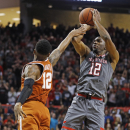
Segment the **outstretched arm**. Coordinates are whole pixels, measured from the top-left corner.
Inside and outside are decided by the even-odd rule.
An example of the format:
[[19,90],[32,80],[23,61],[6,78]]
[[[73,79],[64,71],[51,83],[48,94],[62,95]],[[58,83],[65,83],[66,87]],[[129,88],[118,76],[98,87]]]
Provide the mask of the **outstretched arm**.
[[118,51],[117,51],[115,46],[111,39],[110,35],[109,34],[105,28],[101,25],[97,19],[97,17],[99,14],[100,13],[96,10],[94,10],[93,12],[92,10],[93,16],[93,21],[100,35],[105,42],[106,49],[109,53],[110,57],[112,61],[111,65],[112,65],[113,70],[115,70],[116,64],[117,64],[119,59],[119,55]]
[[74,36],[77,36],[81,34],[85,34],[85,29],[83,26],[78,29],[75,29],[70,32],[67,36],[60,44],[50,55],[49,58],[50,63],[51,61],[52,66],[54,66],[57,62],[59,59],[61,55],[65,50],[71,41]]

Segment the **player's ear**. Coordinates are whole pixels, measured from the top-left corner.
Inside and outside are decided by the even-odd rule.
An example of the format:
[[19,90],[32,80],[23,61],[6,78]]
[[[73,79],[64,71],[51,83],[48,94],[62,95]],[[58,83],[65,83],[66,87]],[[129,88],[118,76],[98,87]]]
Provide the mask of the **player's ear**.
[[36,55],[36,50],[34,48],[33,54]]
[[49,57],[50,53],[49,53],[47,57]]
[[32,60],[37,60],[36,50],[34,49],[33,53],[34,55],[34,59]]

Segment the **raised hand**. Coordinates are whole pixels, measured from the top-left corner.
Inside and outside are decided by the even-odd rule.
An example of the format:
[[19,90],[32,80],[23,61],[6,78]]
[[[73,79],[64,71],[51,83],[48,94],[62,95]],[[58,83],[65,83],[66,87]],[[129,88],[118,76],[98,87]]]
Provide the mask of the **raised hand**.
[[73,37],[86,34],[86,30],[85,26],[81,26],[80,28],[76,29],[75,28],[69,33],[71,33]]
[[100,14],[98,10],[96,9],[92,10],[91,11],[93,15],[93,20],[94,24],[96,20],[97,21],[100,22],[101,20]]
[[83,26],[86,32],[87,31],[88,31],[94,27],[87,24],[80,24],[82,28]]

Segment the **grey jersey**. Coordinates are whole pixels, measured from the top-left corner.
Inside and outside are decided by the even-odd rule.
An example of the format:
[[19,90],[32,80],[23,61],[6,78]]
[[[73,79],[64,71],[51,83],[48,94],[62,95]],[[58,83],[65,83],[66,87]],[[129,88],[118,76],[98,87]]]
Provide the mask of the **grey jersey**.
[[109,54],[106,54],[102,56],[96,57],[96,54],[95,54],[91,51],[82,63],[81,62],[80,69],[80,74],[77,87],[77,92],[80,93],[90,93],[94,94],[99,97],[106,97],[106,96],[108,85],[113,73],[113,70],[110,63],[110,59],[108,55]]

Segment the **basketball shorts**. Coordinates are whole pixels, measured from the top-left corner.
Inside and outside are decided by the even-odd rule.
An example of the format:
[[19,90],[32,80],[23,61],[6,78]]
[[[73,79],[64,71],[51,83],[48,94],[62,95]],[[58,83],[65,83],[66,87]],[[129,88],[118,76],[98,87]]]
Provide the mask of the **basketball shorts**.
[[42,102],[36,101],[29,101],[25,103],[24,103],[22,107],[22,108],[24,112],[24,113],[28,116],[23,119],[20,119],[19,123],[18,130],[50,130],[50,114],[48,109]]
[[77,95],[73,100],[71,105],[68,110],[62,126],[62,129],[60,130],[80,130],[82,129],[82,125],[84,122],[85,126],[85,130],[104,130],[104,107],[105,103],[103,101],[92,99],[91,100],[87,99],[84,97],[79,96]]

